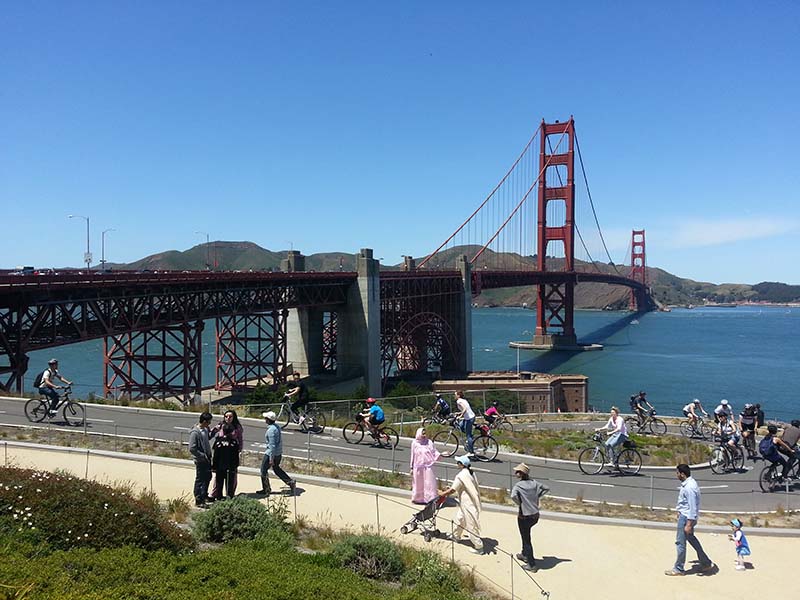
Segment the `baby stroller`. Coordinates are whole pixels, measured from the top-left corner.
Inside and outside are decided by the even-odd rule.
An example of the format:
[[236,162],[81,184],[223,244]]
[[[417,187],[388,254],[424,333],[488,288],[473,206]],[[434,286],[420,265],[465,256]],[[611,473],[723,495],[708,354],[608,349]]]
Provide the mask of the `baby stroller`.
[[441,533],[436,526],[436,516],[441,506],[445,503],[446,497],[440,496],[428,502],[423,509],[414,514],[412,518],[399,529],[402,534],[406,534],[419,528],[422,530],[423,537],[426,542],[430,542],[433,537],[438,537]]

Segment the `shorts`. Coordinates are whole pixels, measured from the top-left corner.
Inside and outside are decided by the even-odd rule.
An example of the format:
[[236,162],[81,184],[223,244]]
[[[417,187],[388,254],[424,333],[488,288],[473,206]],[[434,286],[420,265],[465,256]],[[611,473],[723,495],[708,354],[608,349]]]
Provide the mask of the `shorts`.
[[748,424],[744,423],[741,426],[741,427],[743,431],[755,431],[755,423]]
[[688,418],[690,417],[691,413],[689,411],[685,410],[683,410],[683,415]]
[[385,422],[385,419],[378,420],[373,416],[375,415],[370,415],[369,420],[370,424],[376,427],[379,426]]

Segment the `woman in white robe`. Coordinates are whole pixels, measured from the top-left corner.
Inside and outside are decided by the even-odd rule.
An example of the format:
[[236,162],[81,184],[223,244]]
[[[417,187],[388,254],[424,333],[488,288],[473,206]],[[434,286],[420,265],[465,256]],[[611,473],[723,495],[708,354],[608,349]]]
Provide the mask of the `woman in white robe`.
[[456,494],[459,502],[459,509],[455,518],[456,527],[453,536],[456,541],[460,540],[464,531],[472,543],[473,547],[470,551],[476,554],[483,554],[483,544],[480,534],[480,521],[481,503],[477,479],[471,469],[471,462],[467,456],[463,456],[456,459],[459,469],[450,488],[443,492],[443,496]]

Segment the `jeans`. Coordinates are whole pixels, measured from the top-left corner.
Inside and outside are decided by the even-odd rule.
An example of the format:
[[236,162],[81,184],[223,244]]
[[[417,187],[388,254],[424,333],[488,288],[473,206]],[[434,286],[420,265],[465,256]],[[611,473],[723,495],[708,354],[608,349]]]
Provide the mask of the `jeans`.
[[535,561],[531,538],[531,528],[538,523],[539,517],[541,515],[537,514],[528,516],[518,516],[518,524],[522,545],[522,554],[529,565],[534,565]]
[[237,484],[237,468],[223,469],[218,468],[215,476],[213,490],[211,494],[213,498],[218,499],[223,497],[223,484],[229,498],[234,498]]
[[686,559],[686,543],[688,542],[696,552],[701,568],[706,567],[712,562],[693,533],[691,535],[687,535],[684,529],[688,519],[683,515],[679,515],[677,524],[676,539],[677,555],[674,570],[683,572]]
[[470,419],[464,419],[462,422],[461,428],[464,432],[466,436],[466,450],[469,454],[473,452],[473,429],[475,418]]
[[269,455],[265,454],[261,464],[260,473],[262,484],[262,489],[268,493],[272,490],[269,481],[268,473],[270,466],[270,461],[273,462],[271,466],[274,472],[286,485],[291,486],[293,482],[286,472],[280,467],[280,464],[282,456],[270,457]]
[[199,504],[204,503],[208,495],[208,488],[212,477],[211,464],[205,460],[201,462],[195,462],[196,474],[193,491],[196,503]]
[[628,438],[620,433],[616,433],[608,438],[605,443],[610,461],[615,464],[617,457],[617,447],[624,443]]
[[49,399],[50,403],[50,410],[55,410],[58,403],[60,397],[57,391],[53,388],[46,386],[42,386],[44,387],[39,388],[39,393],[45,396]]

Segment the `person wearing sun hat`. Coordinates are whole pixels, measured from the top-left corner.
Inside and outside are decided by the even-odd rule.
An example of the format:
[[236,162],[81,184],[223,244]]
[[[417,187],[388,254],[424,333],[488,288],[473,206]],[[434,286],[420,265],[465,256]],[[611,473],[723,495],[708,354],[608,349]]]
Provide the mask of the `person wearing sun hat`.
[[266,448],[265,454],[260,469],[260,475],[262,482],[262,489],[255,493],[262,495],[269,495],[271,491],[268,474],[270,467],[274,472],[289,488],[293,496],[295,492],[295,481],[290,478],[280,466],[282,455],[282,442],[281,429],[276,423],[276,414],[272,411],[268,411],[261,414],[268,426],[265,436]]
[[459,469],[450,487],[440,495],[443,496],[458,495],[459,509],[454,520],[456,526],[453,536],[454,541],[459,541],[465,531],[473,546],[471,552],[477,554],[484,554],[484,549],[480,529],[480,521],[481,503],[477,479],[471,469],[471,461],[467,455],[456,458]]
[[746,568],[744,560],[744,557],[750,556],[751,552],[748,542],[742,530],[742,522],[737,518],[733,518],[730,523],[734,533],[728,535],[728,538],[735,543],[737,558],[735,562],[735,570],[745,570]]
[[538,522],[540,516],[539,503],[541,497],[550,491],[549,487],[535,480],[530,478],[530,469],[526,464],[521,463],[514,468],[514,474],[519,480],[511,490],[511,498],[518,507],[518,525],[522,546],[522,552],[516,555],[517,559],[524,562],[523,569],[534,572],[538,570],[534,556],[531,538],[531,530]]

